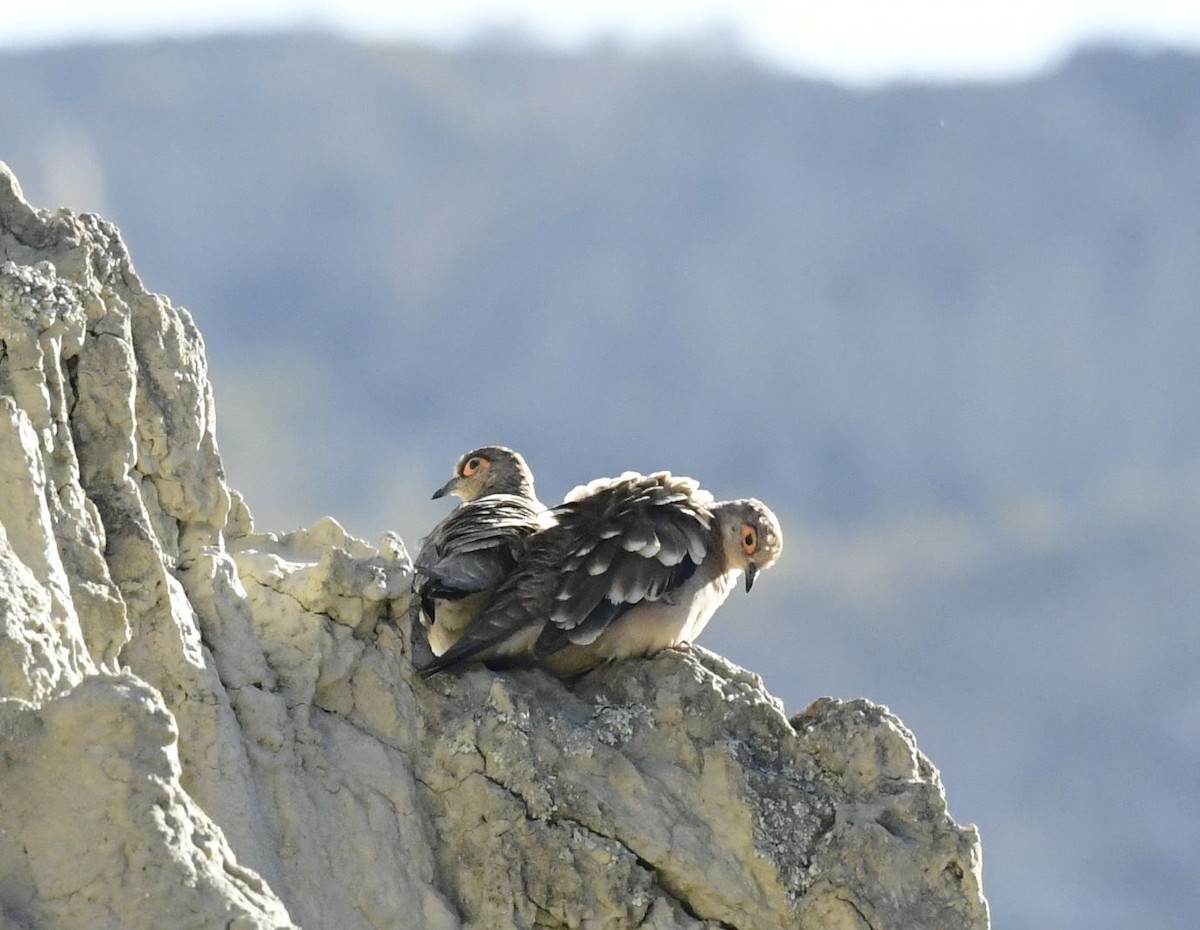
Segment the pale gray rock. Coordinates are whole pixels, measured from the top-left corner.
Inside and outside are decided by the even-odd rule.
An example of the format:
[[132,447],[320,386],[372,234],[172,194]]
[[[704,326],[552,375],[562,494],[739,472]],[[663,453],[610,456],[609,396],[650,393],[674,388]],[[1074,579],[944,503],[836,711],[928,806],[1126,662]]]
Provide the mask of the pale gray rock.
[[144,290],[113,227],[94,217],[34,211],[0,167],[0,917],[19,927],[458,928],[804,928],[970,930],[988,927],[978,835],[950,819],[940,778],[896,716],[870,702],[820,700],[790,721],[755,676],[697,648],[600,668],[570,688],[539,671],[495,673],[478,666],[423,683],[411,671],[406,612],[412,564],[398,536],[372,546],[349,536],[332,518],[287,534],[257,532],[245,502],[224,484],[202,341],[189,313]]
[[142,927],[205,928],[216,926],[291,927],[285,908],[257,874],[237,864],[222,832],[181,787],[175,720],[156,690],[131,674],[99,672],[36,707],[17,700],[0,700],[0,736],[5,750],[0,771],[0,865],[5,878],[3,908],[7,917],[30,926],[90,929]]

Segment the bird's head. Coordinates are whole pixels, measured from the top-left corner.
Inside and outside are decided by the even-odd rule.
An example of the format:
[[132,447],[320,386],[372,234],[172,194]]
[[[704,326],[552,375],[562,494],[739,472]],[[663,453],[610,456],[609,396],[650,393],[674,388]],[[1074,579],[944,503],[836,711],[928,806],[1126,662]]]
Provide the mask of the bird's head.
[[782,552],[783,542],[781,527],[775,514],[763,503],[755,499],[742,499],[709,505],[716,519],[727,566],[744,572],[746,590],[750,591],[759,572],[773,565]]
[[466,453],[456,463],[454,476],[433,494],[433,500],[449,494],[458,495],[465,503],[490,494],[504,493],[533,498],[534,494],[532,473],[520,454],[508,448],[500,446],[485,446]]

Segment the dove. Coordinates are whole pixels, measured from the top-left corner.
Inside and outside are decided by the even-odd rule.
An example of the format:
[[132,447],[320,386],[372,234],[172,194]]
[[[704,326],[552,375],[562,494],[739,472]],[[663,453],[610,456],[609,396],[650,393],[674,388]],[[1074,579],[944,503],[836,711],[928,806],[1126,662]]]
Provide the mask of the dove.
[[562,504],[548,511],[550,525],[529,537],[515,567],[455,645],[419,670],[424,678],[471,660],[540,667],[562,678],[573,678],[600,664],[656,652],[695,640],[742,575],[748,592],[761,571],[773,565],[782,551],[782,532],[775,514],[755,498],[717,502],[692,479],[660,471],[647,476],[628,471],[619,477],[599,479],[572,491]]
[[445,653],[490,599],[495,588],[512,571],[524,547],[525,539],[544,525],[545,506],[536,498],[532,473],[522,457],[512,449],[488,445],[467,453],[458,460],[453,477],[433,494],[434,500],[453,493],[464,501],[426,535],[414,563],[410,616],[426,627],[430,648],[436,656]]

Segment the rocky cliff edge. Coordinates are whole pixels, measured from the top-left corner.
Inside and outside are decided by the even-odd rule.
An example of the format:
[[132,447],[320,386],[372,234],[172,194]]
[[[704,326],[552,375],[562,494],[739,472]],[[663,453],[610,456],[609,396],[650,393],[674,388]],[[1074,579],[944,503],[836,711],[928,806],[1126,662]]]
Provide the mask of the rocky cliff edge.
[[386,537],[377,548],[350,537],[331,519],[290,534],[255,533],[247,506],[224,482],[202,339],[189,314],[143,289],[115,227],[94,216],[34,210],[0,163],[0,919],[16,928],[282,928],[806,928],[810,930],[971,930],[988,927],[977,832],[950,819],[940,778],[899,719],[871,702],[821,699],[790,720],[756,676],[698,648],[598,670],[570,689],[539,672],[493,673],[481,668],[423,683],[412,676],[404,617],[410,562],[399,537]]

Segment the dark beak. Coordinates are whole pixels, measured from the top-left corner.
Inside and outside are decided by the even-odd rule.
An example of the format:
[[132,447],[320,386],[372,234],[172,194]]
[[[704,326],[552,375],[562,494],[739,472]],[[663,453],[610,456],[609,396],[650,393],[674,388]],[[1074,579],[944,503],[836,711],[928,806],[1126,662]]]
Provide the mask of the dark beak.
[[440,499],[453,490],[459,480],[457,476],[450,480],[440,488],[434,492],[431,499]]
[[745,588],[746,592],[750,591],[753,585],[759,570],[757,565],[753,562],[748,562],[745,571]]

